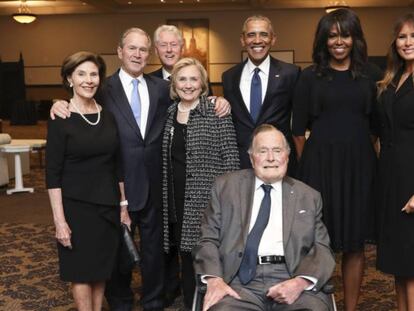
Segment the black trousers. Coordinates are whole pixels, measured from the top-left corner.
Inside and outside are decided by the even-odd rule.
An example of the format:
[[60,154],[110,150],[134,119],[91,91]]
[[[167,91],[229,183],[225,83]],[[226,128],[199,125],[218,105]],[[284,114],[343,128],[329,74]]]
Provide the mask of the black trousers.
[[[165,255],[166,260],[165,261],[166,265],[165,269],[166,275],[166,292],[171,295],[177,292],[181,286],[181,288],[184,298],[184,304],[187,309],[191,309],[192,305],[195,288],[195,274],[193,266],[193,261],[192,257],[191,252],[184,252],[178,251],[177,247],[173,246],[175,247],[170,248],[170,252]],[[180,279],[178,275],[180,273],[181,277]]]
[[[141,271],[142,283],[142,290],[140,302],[144,309],[154,309],[163,307],[164,279],[164,258],[162,234],[162,222],[161,209],[154,208],[150,203],[143,210],[135,212],[129,212],[132,223],[131,228],[133,235],[138,227],[140,239]],[[107,299],[112,311],[117,310],[130,310],[124,306],[132,306],[133,302],[133,293],[130,286],[132,277],[132,272],[125,274],[120,273],[117,264],[111,278],[106,285],[105,296]]]

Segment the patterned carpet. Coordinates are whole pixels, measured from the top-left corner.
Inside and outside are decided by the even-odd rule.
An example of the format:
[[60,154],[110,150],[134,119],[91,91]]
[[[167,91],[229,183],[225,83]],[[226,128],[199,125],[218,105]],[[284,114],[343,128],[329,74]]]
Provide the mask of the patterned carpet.
[[[54,229],[52,225],[31,223],[11,223],[0,218],[0,310],[33,310],[37,311],[58,310],[75,310],[69,285],[59,281],[58,274],[57,254],[54,237]],[[395,310],[393,282],[391,278],[375,270],[375,246],[368,246],[366,251],[367,257],[367,264],[360,302],[358,310],[369,311],[386,311]],[[36,167],[31,169],[31,174],[25,177],[24,183],[29,186],[34,186],[36,192],[45,192],[43,176],[43,169]],[[336,289],[336,299],[339,311],[343,309],[343,296],[338,264],[333,279]],[[133,284],[134,292],[138,294],[140,286],[140,277],[137,270],[134,274]],[[183,300],[179,299],[169,310],[179,310]],[[3,189],[0,193],[0,202],[5,195]],[[106,304],[103,310],[108,310]],[[141,310],[138,306],[135,310]]]

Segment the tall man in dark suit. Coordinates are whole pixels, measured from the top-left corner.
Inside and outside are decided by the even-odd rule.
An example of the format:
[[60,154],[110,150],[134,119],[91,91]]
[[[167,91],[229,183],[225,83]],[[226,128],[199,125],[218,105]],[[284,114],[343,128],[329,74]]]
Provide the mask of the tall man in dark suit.
[[207,292],[205,296],[203,310],[243,310],[296,310],[300,308],[321,311],[329,310],[329,297],[320,290],[330,277],[335,265],[334,257],[329,247],[329,239],[327,231],[321,219],[322,201],[319,193],[301,182],[286,176],[290,147],[282,133],[271,125],[265,124],[255,129],[249,153],[253,169],[247,169],[220,176],[213,187],[210,205],[205,211],[201,227],[201,238],[193,251],[196,273],[202,276],[202,280],[207,283]]
[[[251,167],[247,150],[251,135],[255,127],[261,124],[268,123],[274,125],[283,132],[293,150],[294,146],[291,135],[290,123],[293,91],[300,72],[299,67],[277,60],[269,55],[269,51],[275,43],[276,39],[271,22],[266,16],[251,16],[244,22],[240,39],[242,45],[246,50],[248,54],[247,60],[231,68],[222,74],[224,96],[231,104],[233,119],[236,131],[240,156],[241,168],[247,168]],[[292,173],[296,160],[294,150],[291,154],[289,172]]]

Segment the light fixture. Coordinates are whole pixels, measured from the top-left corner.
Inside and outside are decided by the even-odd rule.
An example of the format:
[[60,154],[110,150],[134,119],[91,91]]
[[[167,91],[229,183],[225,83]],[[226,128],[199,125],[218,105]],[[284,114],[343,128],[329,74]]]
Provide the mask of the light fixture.
[[31,13],[27,5],[26,0],[21,0],[20,6],[18,11],[19,12],[12,15],[12,16],[14,20],[20,23],[25,24],[31,23],[36,20],[37,16],[36,15]]
[[338,9],[349,9],[350,7],[351,6],[347,5],[345,1],[332,1],[334,2],[330,2],[325,8],[326,13],[329,13]]

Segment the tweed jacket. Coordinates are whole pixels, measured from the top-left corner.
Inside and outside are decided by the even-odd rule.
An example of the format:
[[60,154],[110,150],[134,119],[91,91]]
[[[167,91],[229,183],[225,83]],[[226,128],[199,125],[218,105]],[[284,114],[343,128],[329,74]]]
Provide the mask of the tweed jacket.
[[[220,119],[215,115],[214,106],[208,99],[202,96],[197,107],[191,111],[187,122],[186,145],[186,174],[184,207],[180,249],[190,252],[199,238],[200,225],[203,212],[209,201],[212,185],[216,177],[226,172],[235,170],[239,168],[239,156],[237,147],[235,130],[232,121],[231,115]],[[164,248],[167,253],[170,247],[169,242],[170,235],[169,228],[169,213],[175,213],[174,201],[173,197],[169,199],[169,194],[174,192],[169,190],[173,183],[171,171],[171,146],[174,133],[174,120],[178,103],[174,103],[167,111],[167,118],[164,130],[162,151],[163,171],[163,210],[164,232]]]

